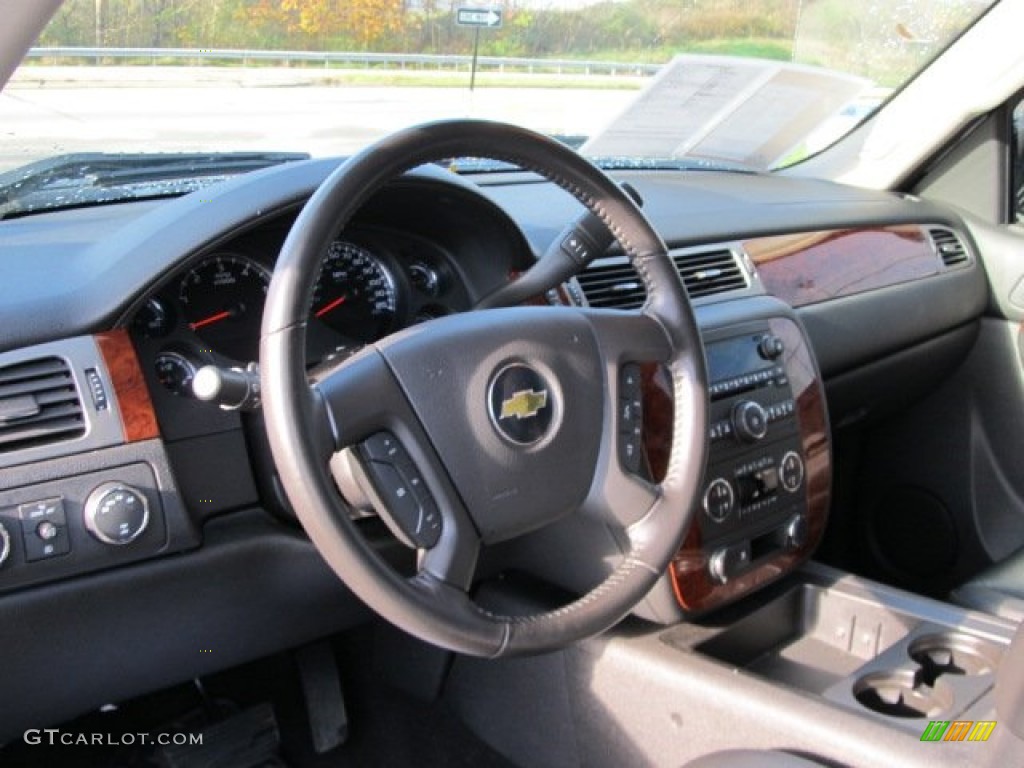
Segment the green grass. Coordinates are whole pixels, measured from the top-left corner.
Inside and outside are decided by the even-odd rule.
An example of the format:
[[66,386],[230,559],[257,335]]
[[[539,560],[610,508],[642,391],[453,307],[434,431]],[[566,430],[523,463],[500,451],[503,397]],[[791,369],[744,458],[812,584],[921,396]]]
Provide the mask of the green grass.
[[787,61],[792,60],[792,45],[790,41],[767,39],[717,39],[719,40],[695,41],[685,52],[721,55],[729,55]]

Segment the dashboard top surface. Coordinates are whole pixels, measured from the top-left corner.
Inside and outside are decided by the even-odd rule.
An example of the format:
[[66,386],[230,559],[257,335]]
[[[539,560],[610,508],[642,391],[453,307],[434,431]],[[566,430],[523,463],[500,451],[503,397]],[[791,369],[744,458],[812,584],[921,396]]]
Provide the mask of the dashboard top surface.
[[[269,222],[272,227],[300,207],[303,201],[336,166],[338,160],[317,160],[284,166],[241,176],[205,191],[166,201],[133,203],[42,214],[0,223],[0,255],[6,280],[0,286],[0,300],[9,318],[2,346],[8,349],[46,340],[102,330],[124,319],[141,295],[173,271],[226,240]],[[763,175],[707,172],[669,172],[623,173],[620,178],[634,185],[644,200],[644,209],[670,247],[830,228],[906,223],[958,224],[958,219],[947,210],[916,200],[822,182]],[[482,240],[466,247],[492,248],[497,236],[518,252],[516,259],[529,261],[582,209],[566,192],[527,173],[458,177],[433,166],[412,171],[400,182],[421,189],[421,199],[438,197],[435,191],[456,195],[458,204],[492,215],[491,227],[504,217],[504,233],[482,226],[476,235]],[[385,209],[377,219],[399,228],[415,217],[419,206],[412,201]]]

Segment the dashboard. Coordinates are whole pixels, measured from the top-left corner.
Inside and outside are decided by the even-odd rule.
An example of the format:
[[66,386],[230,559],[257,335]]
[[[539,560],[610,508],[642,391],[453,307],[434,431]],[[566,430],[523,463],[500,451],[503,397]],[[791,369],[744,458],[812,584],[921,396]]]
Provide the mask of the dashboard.
[[[54,212],[4,222],[0,230],[0,303],[9,321],[0,343],[0,383],[42,360],[64,361],[63,386],[77,394],[79,431],[7,439],[0,423],[0,521],[6,534],[0,576],[0,619],[57,628],[68,611],[84,616],[78,629],[82,650],[59,662],[70,675],[87,655],[92,663],[73,692],[50,686],[38,696],[48,720],[294,644],[363,619],[363,609],[323,564],[291,516],[270,462],[259,414],[224,410],[190,396],[190,381],[202,366],[240,367],[257,360],[261,310],[277,255],[300,208],[338,161],[316,160],[255,172],[181,199]],[[891,378],[905,373],[902,397],[911,396],[966,355],[987,299],[985,279],[966,223],[952,211],[923,201],[814,181],[716,172],[621,172],[644,200],[644,209],[667,244],[695,305],[711,373],[711,452],[696,520],[663,582],[639,608],[640,615],[667,623],[732,602],[797,567],[812,555],[826,528],[833,478],[831,430],[894,406]],[[307,370],[330,364],[392,333],[471,310],[477,302],[527,269],[582,208],[565,192],[527,172],[460,177],[434,167],[413,170],[368,201],[323,254],[307,317]],[[572,521],[493,549],[485,570],[513,560],[567,589],[584,589],[603,574],[568,570],[560,553],[571,547],[614,554],[618,546],[605,527]],[[648,483],[663,473],[673,401],[657,368],[642,371],[635,400],[643,418],[616,448]],[[645,300],[624,256],[612,249],[570,282],[535,300],[549,304],[627,309]],[[170,616],[203,629],[203,641],[223,649],[215,660],[166,644]],[[20,639],[4,650],[38,662],[20,665],[8,682],[11,691],[35,692],[40,654]],[[362,522],[370,539],[389,560],[409,568],[409,553],[370,517]],[[40,719],[36,711],[5,706],[2,717],[15,730]],[[121,644],[145,649],[126,658],[103,642],[114,625]],[[42,530],[61,547],[36,557]],[[899,353],[927,343],[930,354],[906,359]],[[117,690],[110,691],[110,671],[117,670]]]

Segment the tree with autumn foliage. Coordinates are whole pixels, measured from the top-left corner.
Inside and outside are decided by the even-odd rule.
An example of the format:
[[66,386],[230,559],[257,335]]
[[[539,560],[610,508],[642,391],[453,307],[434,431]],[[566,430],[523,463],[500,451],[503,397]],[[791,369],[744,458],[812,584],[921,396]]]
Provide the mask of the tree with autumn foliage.
[[260,0],[253,4],[238,10],[242,20],[259,27],[273,27],[286,30],[291,35],[311,41],[321,48],[331,47],[331,41],[347,41],[366,51],[388,33],[401,29],[403,18],[403,0]]

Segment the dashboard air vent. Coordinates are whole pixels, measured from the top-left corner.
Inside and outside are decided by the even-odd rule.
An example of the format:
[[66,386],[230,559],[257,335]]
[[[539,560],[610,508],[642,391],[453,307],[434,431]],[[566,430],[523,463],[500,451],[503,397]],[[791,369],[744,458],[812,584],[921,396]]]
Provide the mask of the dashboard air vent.
[[66,361],[58,357],[45,357],[0,368],[0,452],[8,452],[78,437],[85,433],[85,423],[81,404],[71,371]]
[[577,276],[577,280],[590,306],[597,308],[634,309],[641,307],[647,295],[641,280],[629,261],[623,257],[615,260],[603,260],[595,262]]
[[[646,292],[638,275],[624,256],[597,260],[576,277],[590,306],[600,308],[633,309],[640,307],[646,298]],[[677,252],[672,254],[673,261],[688,290],[690,297],[694,299],[713,295],[719,293],[748,287],[748,280],[733,251],[725,249],[710,251],[693,251]]]
[[704,252],[691,252],[674,255],[673,260],[686,286],[691,298],[698,298],[747,287],[747,280],[731,250],[717,250]]
[[951,230],[934,228],[929,230],[929,234],[944,265],[948,268],[964,264],[968,262],[970,258],[964,243],[956,233]]

